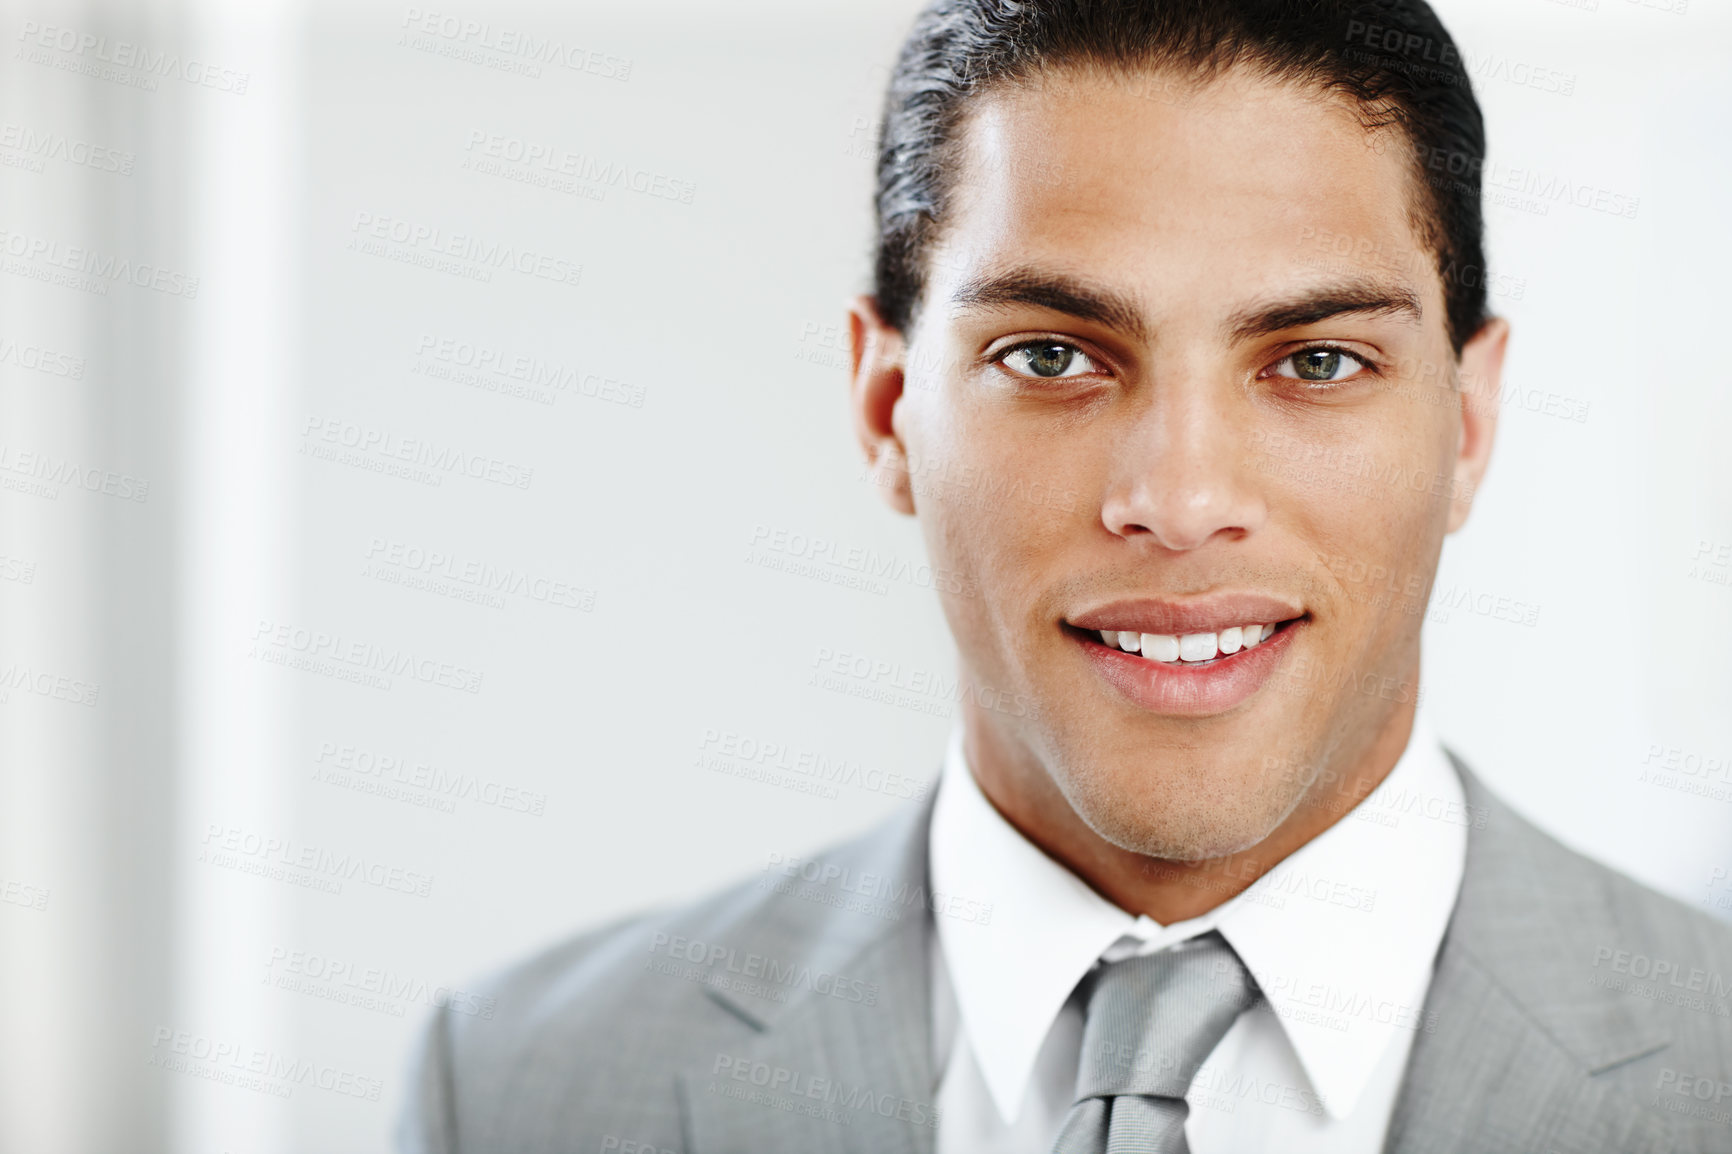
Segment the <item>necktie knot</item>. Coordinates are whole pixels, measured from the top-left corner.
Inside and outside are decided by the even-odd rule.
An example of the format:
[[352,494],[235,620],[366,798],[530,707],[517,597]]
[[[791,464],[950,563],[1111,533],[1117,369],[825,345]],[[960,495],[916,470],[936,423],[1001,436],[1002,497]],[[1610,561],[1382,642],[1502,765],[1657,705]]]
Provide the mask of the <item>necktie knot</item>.
[[1199,1068],[1243,1010],[1259,997],[1257,988],[1234,951],[1217,932],[1165,950],[1104,965],[1087,1000],[1077,1098],[1131,1094],[1183,1098]]
[[1187,1150],[1183,1130],[1186,1107],[1183,1100],[1196,1074],[1239,1015],[1261,996],[1237,954],[1219,933],[1211,933],[1166,950],[1109,963],[1100,969],[1087,996],[1076,1100],[1054,1150],[1063,1154],[1125,1150],[1180,1152]]

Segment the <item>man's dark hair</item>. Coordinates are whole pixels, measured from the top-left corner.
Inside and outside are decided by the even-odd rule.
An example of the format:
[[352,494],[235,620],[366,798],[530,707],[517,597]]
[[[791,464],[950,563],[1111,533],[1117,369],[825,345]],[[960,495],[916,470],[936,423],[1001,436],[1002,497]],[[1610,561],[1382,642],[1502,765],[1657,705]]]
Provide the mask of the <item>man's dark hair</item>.
[[970,98],[1059,66],[1091,66],[1125,73],[1162,72],[1201,82],[1231,67],[1244,67],[1272,80],[1295,82],[1352,97],[1368,131],[1393,126],[1411,147],[1415,180],[1412,220],[1423,245],[1432,251],[1445,291],[1448,334],[1455,352],[1487,319],[1480,180],[1485,148],[1483,121],[1461,54],[1425,0],[933,0],[917,19],[900,53],[888,89],[877,158],[875,295],[886,322],[906,332],[922,300],[927,252],[941,222],[957,156],[956,139]]

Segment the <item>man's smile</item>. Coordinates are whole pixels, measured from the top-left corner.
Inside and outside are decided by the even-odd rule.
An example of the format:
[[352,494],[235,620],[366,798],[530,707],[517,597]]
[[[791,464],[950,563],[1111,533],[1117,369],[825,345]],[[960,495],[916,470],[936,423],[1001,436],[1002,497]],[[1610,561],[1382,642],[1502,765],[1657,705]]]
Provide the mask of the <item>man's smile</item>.
[[1095,668],[1119,693],[1144,709],[1167,715],[1208,716],[1228,711],[1252,696],[1268,680],[1295,635],[1310,619],[1309,614],[1281,599],[1259,594],[1226,594],[1188,601],[1141,600],[1116,602],[1066,619],[1060,626],[1080,647]]

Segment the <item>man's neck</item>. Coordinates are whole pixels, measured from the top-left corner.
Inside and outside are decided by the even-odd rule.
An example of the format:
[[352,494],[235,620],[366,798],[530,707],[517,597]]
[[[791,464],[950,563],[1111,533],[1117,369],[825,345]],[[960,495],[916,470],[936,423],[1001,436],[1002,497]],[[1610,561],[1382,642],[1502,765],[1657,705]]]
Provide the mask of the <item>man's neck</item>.
[[1194,861],[1173,861],[1127,850],[1102,838],[1076,813],[1048,770],[1026,746],[1008,739],[983,716],[971,709],[964,718],[967,761],[978,785],[995,809],[1038,848],[1073,872],[1113,904],[1164,925],[1200,916],[1244,891],[1259,877],[1339,821],[1388,776],[1407,747],[1416,713],[1410,704],[1394,711],[1362,751],[1320,775],[1286,819],[1257,844],[1227,856]]

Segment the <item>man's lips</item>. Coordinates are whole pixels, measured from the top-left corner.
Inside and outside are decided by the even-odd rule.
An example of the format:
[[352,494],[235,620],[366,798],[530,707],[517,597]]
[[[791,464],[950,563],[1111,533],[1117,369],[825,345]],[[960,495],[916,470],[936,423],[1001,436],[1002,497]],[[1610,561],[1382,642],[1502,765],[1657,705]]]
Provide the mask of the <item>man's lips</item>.
[[1213,633],[1250,624],[1276,624],[1303,616],[1303,609],[1287,600],[1269,595],[1245,592],[1217,594],[1183,601],[1156,599],[1136,599],[1117,601],[1067,617],[1066,623],[1084,631],[1112,631],[1166,635]]

